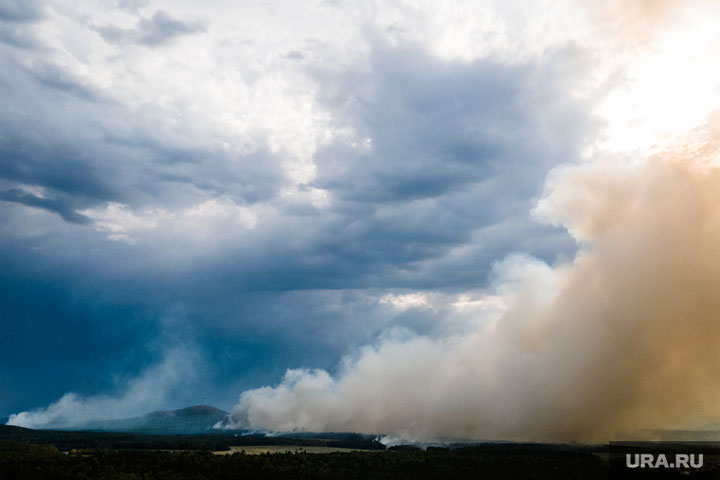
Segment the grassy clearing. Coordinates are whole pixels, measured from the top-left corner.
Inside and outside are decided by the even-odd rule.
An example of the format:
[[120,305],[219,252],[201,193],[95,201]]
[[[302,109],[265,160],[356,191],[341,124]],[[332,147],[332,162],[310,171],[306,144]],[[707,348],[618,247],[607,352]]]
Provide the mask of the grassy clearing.
[[271,454],[284,453],[307,453],[318,454],[340,452],[367,451],[374,451],[370,450],[332,447],[324,446],[281,445],[247,445],[243,446],[230,446],[230,450],[224,451],[214,451],[214,455],[227,455],[242,452],[249,455],[259,455],[267,453]]

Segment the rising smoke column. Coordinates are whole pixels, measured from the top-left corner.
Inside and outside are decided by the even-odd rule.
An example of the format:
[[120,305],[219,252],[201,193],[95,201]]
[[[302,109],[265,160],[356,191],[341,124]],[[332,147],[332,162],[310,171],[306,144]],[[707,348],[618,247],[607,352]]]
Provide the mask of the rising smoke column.
[[336,379],[323,370],[290,370],[278,386],[245,391],[231,414],[234,427],[279,430],[348,431],[391,434],[414,440],[457,438],[568,441],[606,441],[624,433],[650,428],[681,428],[709,418],[720,418],[720,348],[720,188],[720,168],[706,160],[715,148],[710,143],[691,152],[660,155],[641,160],[607,159],[559,168],[549,175],[546,192],[535,212],[544,220],[564,225],[581,245],[574,260],[549,267],[536,260],[513,257],[495,266],[498,282],[520,269],[520,277],[508,308],[497,318],[469,333],[443,338],[416,337],[382,342],[347,360]]

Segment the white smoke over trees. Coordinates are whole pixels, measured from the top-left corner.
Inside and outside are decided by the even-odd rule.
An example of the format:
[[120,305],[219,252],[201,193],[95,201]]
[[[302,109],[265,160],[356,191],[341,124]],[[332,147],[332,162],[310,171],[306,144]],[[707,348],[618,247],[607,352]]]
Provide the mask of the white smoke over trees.
[[44,408],[17,413],[10,416],[7,424],[29,428],[81,428],[94,421],[128,418],[147,413],[151,410],[161,408],[186,385],[195,379],[199,361],[197,352],[185,346],[177,346],[167,350],[160,362],[147,368],[121,388],[118,393],[82,396],[72,392],[67,393],[55,402]]

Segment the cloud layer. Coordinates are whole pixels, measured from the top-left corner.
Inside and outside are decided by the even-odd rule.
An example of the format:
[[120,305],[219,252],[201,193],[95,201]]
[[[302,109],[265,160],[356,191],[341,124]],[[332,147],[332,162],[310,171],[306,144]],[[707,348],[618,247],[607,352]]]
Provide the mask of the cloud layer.
[[[331,368],[340,354],[397,326],[423,332],[435,330],[431,308],[420,316],[398,310],[379,299],[420,288],[440,297],[483,287],[492,261],[518,249],[550,260],[573,245],[560,230],[537,225],[527,213],[549,167],[573,159],[594,122],[585,110],[592,99],[567,97],[567,91],[580,82],[584,55],[579,49],[561,48],[517,62],[504,55],[492,59],[477,51],[462,58],[448,57],[429,43],[428,29],[452,30],[456,17],[420,16],[404,26],[404,6],[319,4],[307,12],[290,1],[277,9],[215,1],[210,9],[183,2],[111,2],[79,10],[68,1],[43,2],[2,2],[0,150],[0,188],[3,322],[0,414],[10,414],[49,404],[70,390],[89,397],[112,387],[109,377],[138,375],[157,360],[145,347],[164,327],[165,318],[176,318],[177,328],[198,338],[200,352],[215,366],[206,395],[227,408],[241,389],[270,381],[292,363]],[[561,142],[547,133],[553,129],[566,132]],[[43,356],[33,358],[29,344],[43,349]],[[82,351],[98,359],[84,362]]]

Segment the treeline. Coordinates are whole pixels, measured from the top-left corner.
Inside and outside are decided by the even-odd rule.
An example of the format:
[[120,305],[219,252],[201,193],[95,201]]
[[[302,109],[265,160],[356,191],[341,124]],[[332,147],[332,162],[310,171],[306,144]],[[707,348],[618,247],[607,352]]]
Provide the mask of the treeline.
[[392,451],[315,454],[296,453],[253,455],[238,453],[231,455],[214,455],[207,452],[95,451],[78,454],[65,454],[50,446],[41,446],[0,440],[0,480],[33,479],[162,480],[303,479],[337,480],[350,479],[394,479],[432,480],[463,479],[520,479],[561,478],[591,480],[607,478],[607,467],[598,457],[584,452],[527,450],[504,453],[499,450],[466,449],[398,450]]
[[61,451],[69,451],[73,449],[156,450],[193,450],[216,451],[229,450],[229,446],[277,445],[322,446],[374,450],[383,450],[386,446],[366,435],[354,434],[330,434],[327,439],[316,436],[284,437],[268,437],[264,435],[235,435],[228,433],[189,435],[157,435],[130,433],[36,430],[10,426],[0,426],[0,440],[9,440],[28,443],[52,445]]
[[26,443],[51,445],[62,451],[69,451],[73,449],[138,449],[161,450],[167,449],[220,451],[228,450],[232,437],[220,435],[151,435],[128,433],[87,432],[40,430],[36,430],[7,426],[0,426],[0,439]]

